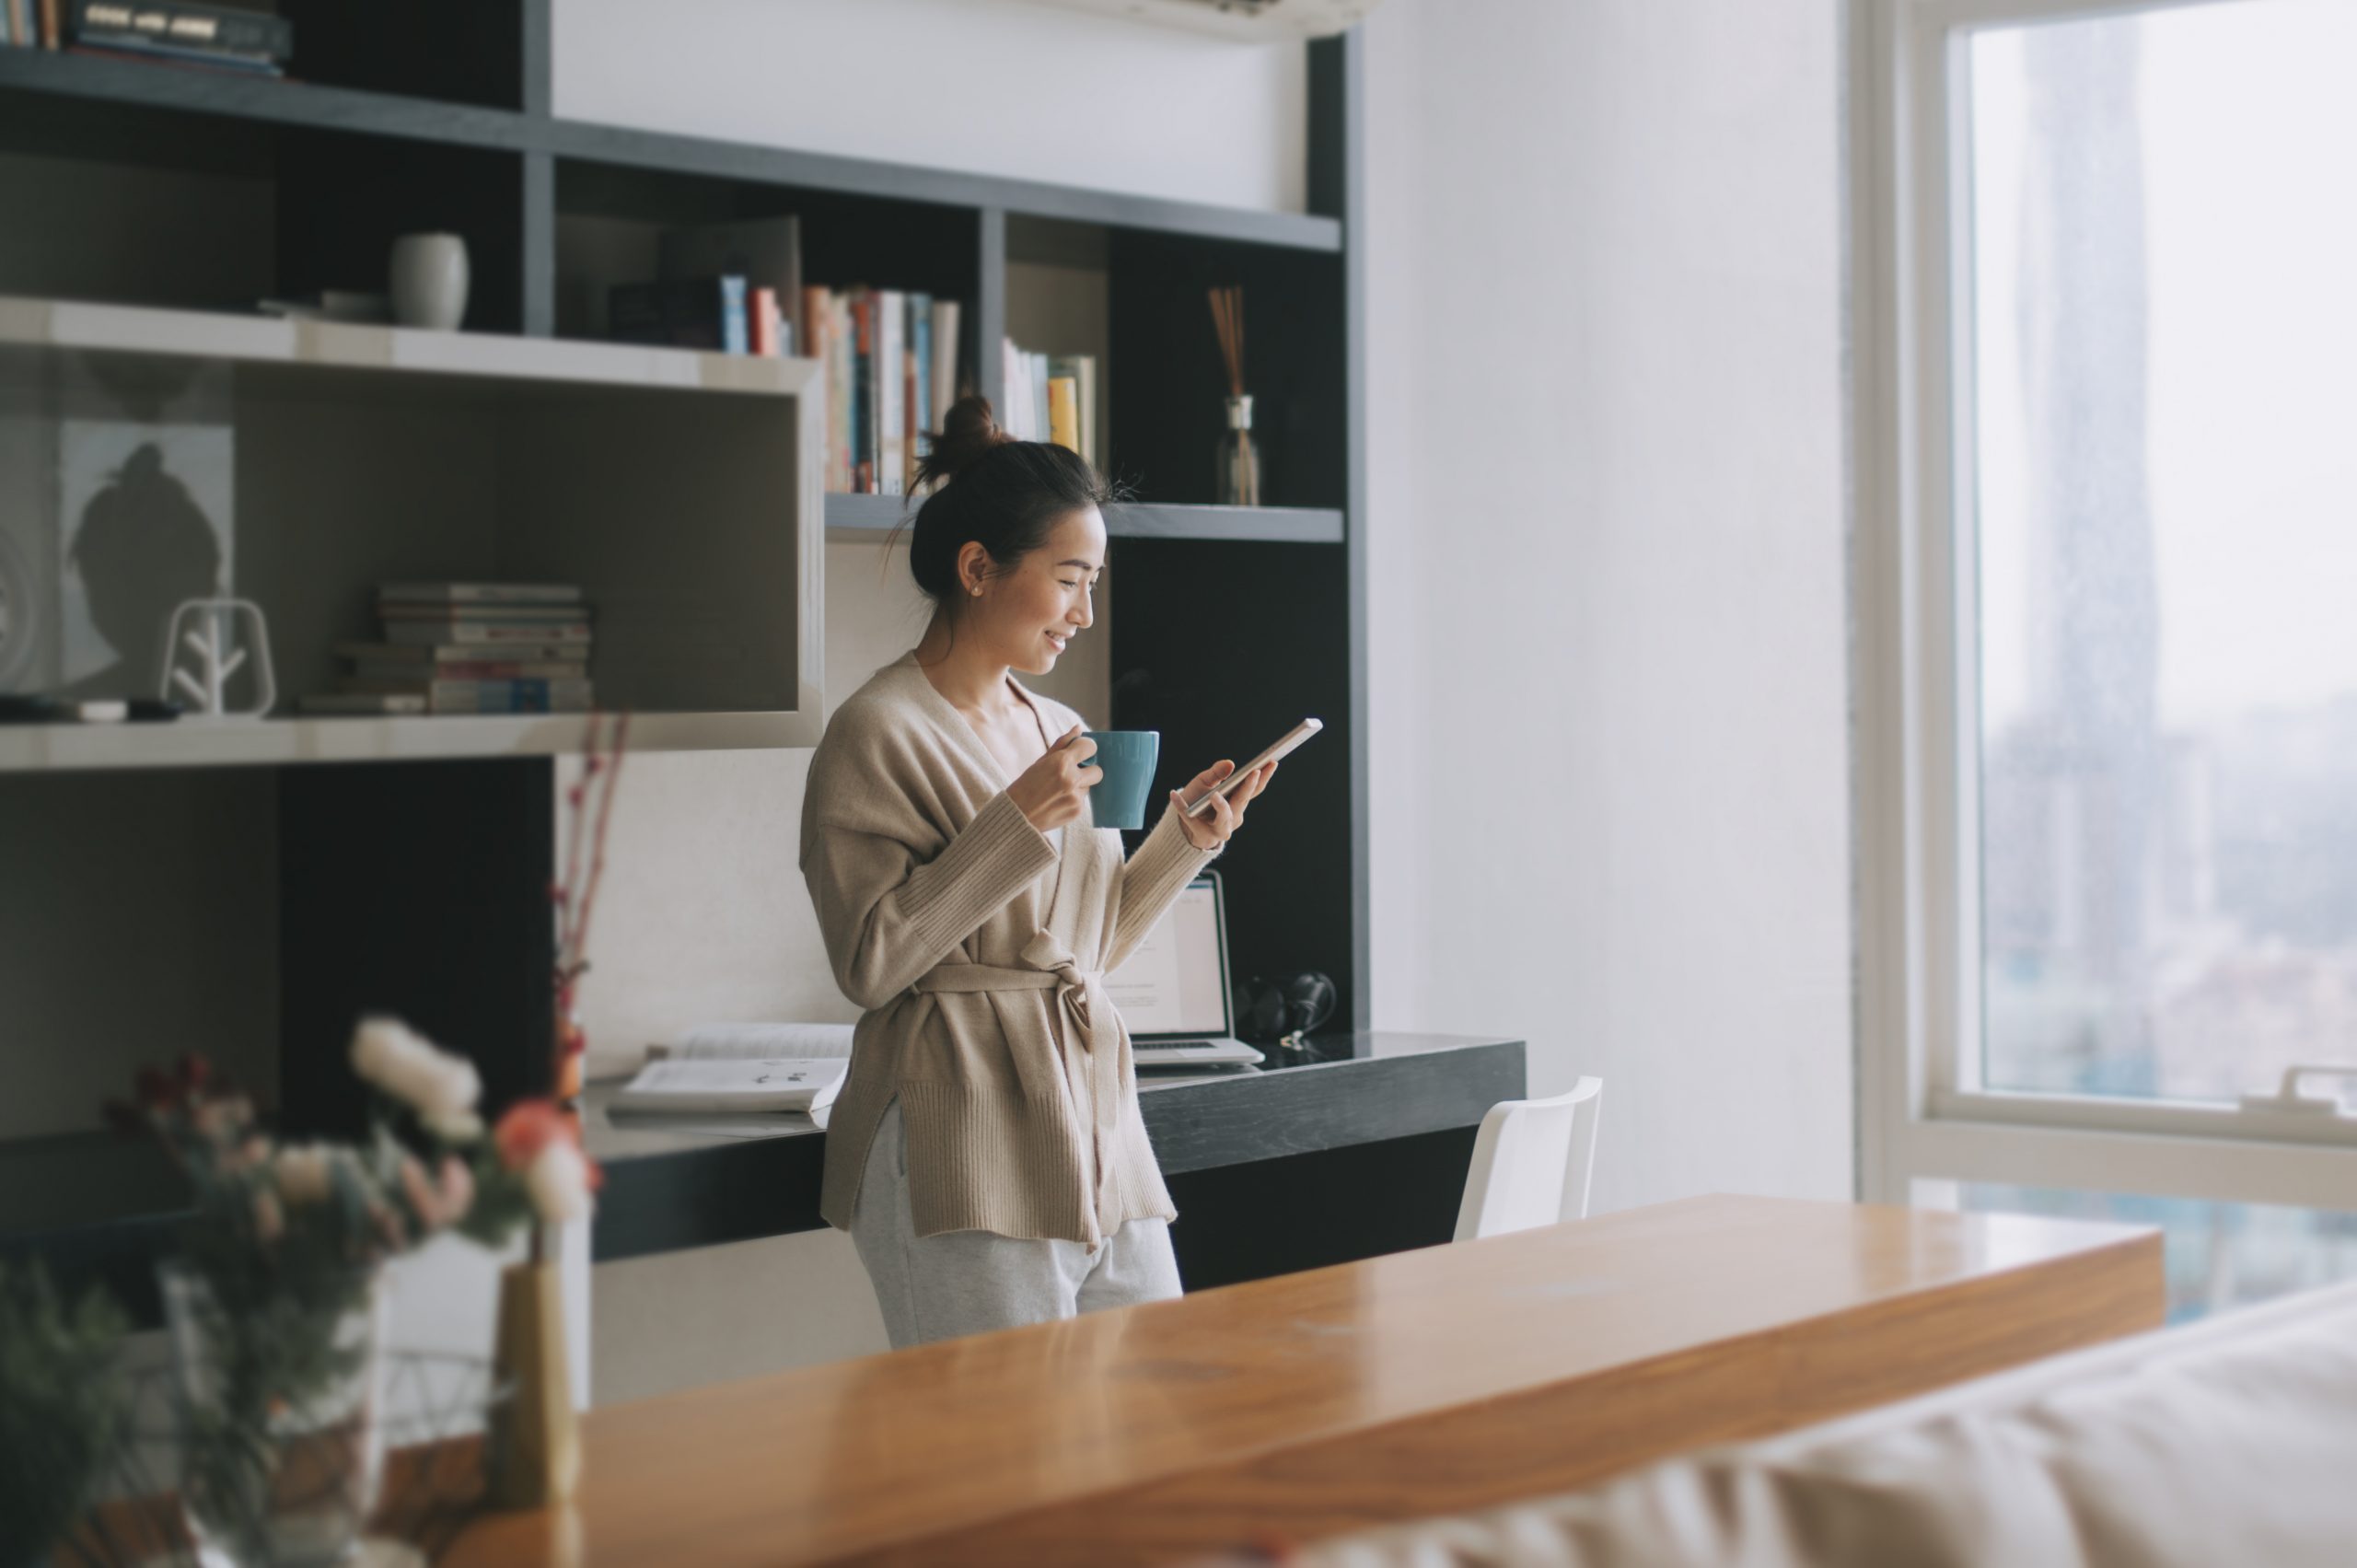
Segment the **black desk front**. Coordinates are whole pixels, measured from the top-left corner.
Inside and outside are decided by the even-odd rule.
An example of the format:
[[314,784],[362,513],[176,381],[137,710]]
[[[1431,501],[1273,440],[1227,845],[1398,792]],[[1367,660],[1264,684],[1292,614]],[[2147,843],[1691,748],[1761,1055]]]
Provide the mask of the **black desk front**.
[[[1491,1105],[1526,1094],[1525,1043],[1494,1038],[1381,1031],[1313,1038],[1314,1060],[1271,1050],[1269,1067],[1243,1074],[1141,1081],[1141,1109],[1180,1216],[1172,1237],[1189,1288],[1202,1288],[1448,1240],[1476,1129]],[[808,1117],[617,1117],[608,1108],[610,1087],[593,1086],[585,1099],[588,1151],[606,1169],[593,1231],[593,1259],[603,1261],[820,1228],[818,1206],[825,1134]]]

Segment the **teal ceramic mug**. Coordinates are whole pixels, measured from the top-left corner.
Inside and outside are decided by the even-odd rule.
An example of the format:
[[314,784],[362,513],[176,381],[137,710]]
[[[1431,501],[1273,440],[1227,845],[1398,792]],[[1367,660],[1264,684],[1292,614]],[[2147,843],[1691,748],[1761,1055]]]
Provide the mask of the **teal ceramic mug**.
[[1155,731],[1086,731],[1085,736],[1097,747],[1086,764],[1101,768],[1104,776],[1088,790],[1093,825],[1098,828],[1138,829],[1144,827],[1144,814],[1158,756],[1159,734]]

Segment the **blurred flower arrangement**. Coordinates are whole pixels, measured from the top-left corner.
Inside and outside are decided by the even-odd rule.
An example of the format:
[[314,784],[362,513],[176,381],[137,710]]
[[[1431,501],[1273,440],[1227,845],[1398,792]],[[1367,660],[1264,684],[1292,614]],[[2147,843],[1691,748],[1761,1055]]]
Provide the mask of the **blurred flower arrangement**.
[[558,1224],[586,1216],[600,1175],[581,1149],[576,1123],[546,1099],[516,1103],[487,1131],[477,1109],[481,1083],[472,1063],[441,1051],[396,1020],[377,1016],[360,1024],[350,1047],[352,1067],[374,1090],[367,1135],[356,1142],[282,1142],[258,1125],[250,1100],[197,1056],[139,1075],[135,1105],[109,1107],[111,1118],[157,1133],[194,1184],[194,1212],[164,1283],[181,1383],[186,1504],[199,1533],[243,1562],[313,1556],[318,1536],[356,1532],[371,1508],[380,1456],[371,1377],[378,1349],[381,1265],[448,1230],[496,1248],[529,1221]]

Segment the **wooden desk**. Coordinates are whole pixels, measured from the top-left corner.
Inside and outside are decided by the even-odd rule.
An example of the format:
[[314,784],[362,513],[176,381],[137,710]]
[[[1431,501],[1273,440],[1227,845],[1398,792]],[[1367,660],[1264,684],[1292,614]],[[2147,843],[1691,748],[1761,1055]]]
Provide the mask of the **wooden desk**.
[[1204,1292],[1183,1299],[818,1367],[597,1411],[586,1417],[583,1495],[563,1516],[517,1513],[480,1521],[445,1561],[452,1568],[537,1563],[748,1565],[848,1562],[1092,1564],[1171,1561],[1250,1540],[1294,1539],[1568,1488],[1676,1451],[1788,1429],[2162,1323],[2162,1242],[2152,1229],[1777,1200],[1714,1196]]

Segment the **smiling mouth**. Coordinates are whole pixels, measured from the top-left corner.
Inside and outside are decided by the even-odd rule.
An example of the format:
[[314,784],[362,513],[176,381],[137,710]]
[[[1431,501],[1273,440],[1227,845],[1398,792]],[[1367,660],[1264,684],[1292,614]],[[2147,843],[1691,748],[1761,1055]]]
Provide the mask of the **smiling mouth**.
[[1068,638],[1060,636],[1052,632],[1044,634],[1049,642],[1060,652],[1064,650],[1068,644]]

